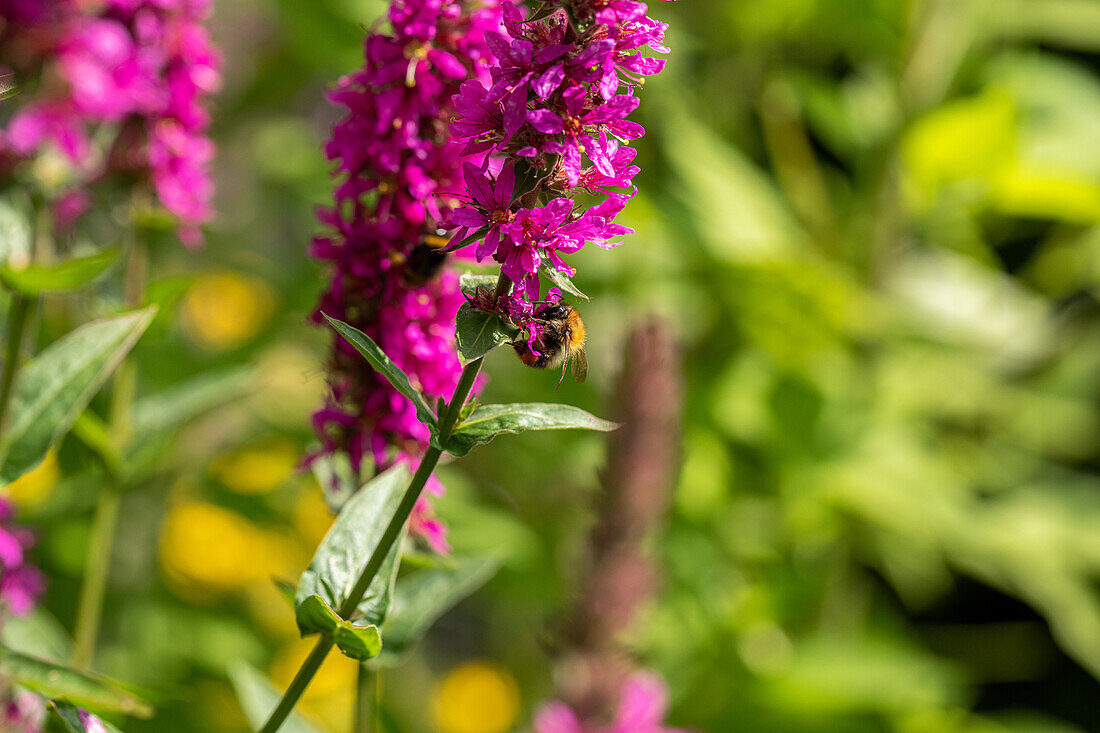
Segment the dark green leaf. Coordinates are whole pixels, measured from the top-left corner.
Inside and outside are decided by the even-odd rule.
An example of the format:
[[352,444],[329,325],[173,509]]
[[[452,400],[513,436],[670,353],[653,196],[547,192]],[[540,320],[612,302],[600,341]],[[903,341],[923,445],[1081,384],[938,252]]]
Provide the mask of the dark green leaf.
[[455,455],[465,455],[476,445],[490,442],[498,435],[506,433],[516,433],[533,430],[582,429],[607,432],[618,428],[618,424],[594,416],[581,409],[568,405],[547,403],[482,404],[465,420],[459,424],[447,445],[447,450]]
[[419,421],[436,429],[436,417],[419,391],[412,387],[407,376],[382,350],[370,337],[346,323],[333,319],[323,314],[330,325],[360,352],[366,358],[373,368],[385,377],[394,388],[413,402]]
[[507,323],[497,315],[474,309],[466,302],[460,308],[457,315],[455,328],[457,347],[461,363],[464,365],[483,356],[494,348],[513,340],[518,334],[518,328]]
[[[230,667],[229,676],[248,721],[254,729],[260,728],[277,705],[281,697],[281,693],[263,674],[244,662],[239,662]],[[281,733],[319,733],[319,729],[310,724],[298,712],[292,712],[280,729]]]
[[484,557],[458,562],[454,568],[431,568],[418,571],[401,579],[397,587],[392,610],[383,628],[385,647],[379,662],[384,665],[393,664],[422,638],[434,622],[448,610],[482,586],[496,573],[502,562],[496,557]]
[[112,247],[87,256],[69,259],[52,265],[31,265],[21,269],[15,269],[10,265],[0,266],[0,279],[7,287],[29,296],[34,296],[42,293],[61,292],[76,289],[92,281],[108,270],[117,260],[120,250],[116,247]]
[[63,698],[83,707],[105,712],[119,712],[133,716],[146,718],[151,716],[152,708],[145,702],[112,681],[0,647],[0,676],[18,684],[48,699]]
[[45,349],[19,373],[11,405],[11,421],[0,440],[0,480],[10,482],[39,463],[45,456],[51,444],[67,432],[79,414],[137,341],[155,314],[154,307],[86,324],[76,329]]
[[[323,630],[315,626],[311,616],[303,616],[302,606],[309,597],[317,594],[332,609],[338,609],[343,605],[394,514],[411,479],[408,467],[399,463],[370,481],[346,503],[300,579],[296,596],[298,625],[303,635]],[[400,545],[398,540],[393,547],[357,609],[357,615],[371,623],[380,623],[389,608]]]
[[93,727],[88,728],[80,718],[80,708],[65,700],[51,700],[50,705],[54,711],[72,733],[121,733],[118,728],[96,716],[92,716],[94,720]]
[[588,296],[578,289],[573,283],[569,276],[550,266],[542,267],[544,272],[553,283],[562,291],[585,300],[589,300]]

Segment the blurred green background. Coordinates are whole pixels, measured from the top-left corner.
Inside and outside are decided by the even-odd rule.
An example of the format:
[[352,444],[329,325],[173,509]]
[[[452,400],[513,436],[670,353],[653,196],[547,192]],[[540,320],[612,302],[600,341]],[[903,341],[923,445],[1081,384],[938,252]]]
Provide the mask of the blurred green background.
[[[1097,731],[1100,725],[1100,4],[1092,0],[684,0],[652,3],[651,14],[670,23],[668,70],[648,82],[636,117],[650,132],[639,142],[640,192],[623,216],[638,232],[612,253],[590,248],[575,257],[590,335],[590,383],[563,385],[499,352],[487,359],[488,401],[562,401],[605,412],[627,328],[647,312],[667,316],[682,339],[687,387],[684,462],[667,527],[652,545],[664,573],[663,587],[626,643],[671,683],[671,724],[702,731],[962,733]],[[149,692],[159,713],[128,731],[246,730],[225,669],[243,658],[284,685],[308,649],[269,577],[296,578],[329,523],[316,483],[296,468],[312,438],[307,417],[322,393],[327,334],[305,323],[325,276],[304,254],[331,187],[321,145],[336,114],[322,99],[328,84],[360,64],[362,34],[385,9],[377,0],[218,0],[213,28],[225,56],[225,83],[215,107],[219,215],[199,253],[168,243],[154,251],[152,291],[168,312],[137,348],[145,394],[198,373],[253,365],[260,391],[216,410],[187,429],[150,481],[124,499],[98,667]],[[449,492],[437,505],[457,553],[504,549],[508,561],[492,583],[441,621],[408,665],[385,676],[383,703],[395,730],[485,733],[528,729],[532,708],[554,692],[548,646],[555,616],[570,604],[605,447],[599,435],[531,434],[499,440],[440,472]],[[70,437],[42,468],[9,488],[42,538],[34,557],[51,579],[43,614],[4,633],[71,628],[98,476],[88,451]],[[306,695],[305,711],[332,732],[348,728],[355,665],[333,656]],[[81,320],[78,301],[48,301],[42,343]]]

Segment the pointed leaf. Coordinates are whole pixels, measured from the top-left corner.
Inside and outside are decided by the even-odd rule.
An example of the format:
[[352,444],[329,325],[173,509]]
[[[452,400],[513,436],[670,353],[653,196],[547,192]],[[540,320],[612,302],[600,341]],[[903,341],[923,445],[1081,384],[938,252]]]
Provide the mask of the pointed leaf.
[[[258,729],[263,725],[280,700],[282,693],[260,672],[244,662],[239,662],[230,667],[229,676],[246,717],[253,728]],[[292,712],[280,729],[281,733],[320,733],[319,729],[307,722],[305,718],[296,712]]]
[[390,384],[413,403],[419,420],[434,429],[436,425],[435,415],[419,391],[412,387],[407,375],[393,362],[371,338],[352,326],[322,314],[332,327],[363,355],[375,370],[387,379]]
[[24,266],[30,262],[33,234],[31,225],[24,211],[9,200],[0,197],[0,263],[7,265],[20,265]]
[[615,430],[619,424],[596,417],[585,411],[570,405],[547,403],[482,404],[465,420],[459,424],[447,445],[447,450],[455,455],[464,456],[476,445],[491,442],[497,435],[534,430],[583,429],[606,432]]
[[63,698],[79,706],[106,712],[119,712],[136,717],[149,718],[153,711],[149,704],[106,678],[86,673],[0,647],[0,677],[10,680],[48,699]]
[[74,733],[122,733],[118,728],[94,715],[83,710],[65,700],[51,700],[50,705],[53,710],[63,722],[68,730]]
[[483,356],[494,348],[511,341],[518,335],[519,331],[515,326],[510,325],[497,315],[472,308],[468,302],[460,307],[456,317],[455,332],[460,362],[464,365]]
[[108,270],[118,259],[119,251],[118,247],[111,247],[87,256],[74,258],[52,265],[31,265],[21,269],[16,269],[9,265],[0,267],[0,282],[14,290],[29,296],[35,296],[43,293],[62,292],[76,289],[92,281]]
[[577,288],[573,283],[569,276],[551,266],[547,266],[542,268],[544,272],[553,283],[562,291],[589,301],[589,297]]
[[[385,531],[412,477],[406,464],[398,464],[370,481],[346,503],[300,579],[296,596],[298,624],[303,635],[321,630],[312,625],[311,617],[302,617],[302,605],[311,595],[317,595],[332,609],[339,609],[347,599],[355,583]],[[372,583],[356,612],[373,623],[378,623],[384,617],[392,598],[393,575],[400,542],[395,542],[392,550]]]
[[10,482],[42,461],[51,445],[67,432],[73,422],[140,337],[155,313],[155,307],[89,323],[76,329],[52,344],[22,369],[18,376],[11,407],[12,420],[0,439],[0,480]]
[[314,456],[310,463],[310,468],[316,481],[321,488],[323,497],[328,508],[335,513],[339,511],[355,492],[358,485],[358,477],[347,454],[341,451],[329,453],[321,453]]
[[467,560],[452,568],[433,568],[418,571],[402,579],[397,588],[391,613],[383,628],[385,647],[379,661],[383,665],[394,664],[421,639],[435,621],[451,608],[482,586],[497,572],[501,565],[500,559],[495,557],[484,557]]

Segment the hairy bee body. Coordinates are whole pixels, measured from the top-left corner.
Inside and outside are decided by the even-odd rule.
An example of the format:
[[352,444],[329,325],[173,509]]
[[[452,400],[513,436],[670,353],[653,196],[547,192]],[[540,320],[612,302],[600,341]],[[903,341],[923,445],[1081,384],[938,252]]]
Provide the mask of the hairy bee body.
[[447,260],[448,254],[439,250],[447,244],[447,239],[437,235],[427,234],[411,249],[407,255],[397,255],[394,263],[401,266],[401,277],[406,284],[412,287],[420,287],[434,280],[442,270]]
[[535,313],[535,319],[542,327],[542,334],[534,341],[534,352],[525,340],[514,342],[513,347],[520,361],[533,368],[546,369],[562,368],[564,374],[567,363],[573,360],[573,374],[578,382],[583,382],[587,375],[587,360],[584,348],[586,336],[585,324],[576,310],[564,302],[543,307]]

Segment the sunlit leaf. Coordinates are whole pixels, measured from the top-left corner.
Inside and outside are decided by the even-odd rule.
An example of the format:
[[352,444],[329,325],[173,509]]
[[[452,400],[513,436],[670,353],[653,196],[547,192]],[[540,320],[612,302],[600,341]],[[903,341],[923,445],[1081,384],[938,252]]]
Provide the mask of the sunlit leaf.
[[377,626],[373,624],[361,625],[342,619],[327,603],[321,596],[314,594],[298,604],[296,612],[299,625],[306,633],[324,633],[332,636],[337,646],[346,656],[359,660],[368,660],[378,655],[382,647],[381,637]]
[[48,699],[63,698],[82,707],[105,712],[118,712],[137,717],[151,717],[152,709],[147,703],[110,680],[0,647],[0,675]]
[[541,269],[553,283],[561,290],[566,293],[585,300],[589,300],[588,296],[578,289],[569,277],[564,273],[551,266],[548,266]]
[[53,443],[66,433],[79,414],[137,341],[153,317],[156,308],[151,308],[89,323],[79,327],[45,349],[19,372],[11,406],[11,420],[0,440],[0,478],[7,483],[39,463]]
[[605,432],[615,430],[619,424],[596,417],[585,411],[569,405],[549,403],[480,404],[468,418],[459,424],[447,445],[447,450],[456,455],[465,455],[476,445],[491,442],[497,435],[537,430],[583,429]]
[[[369,560],[398,506],[412,476],[406,464],[397,464],[365,485],[346,503],[300,579],[296,596],[298,626],[303,635],[326,630],[315,626],[313,616],[303,616],[302,604],[313,595],[317,595],[332,609],[339,609],[346,602],[357,579]],[[356,618],[365,618],[369,623],[380,624],[391,604],[400,540],[394,544],[357,609]]]
[[21,269],[17,269],[9,265],[0,267],[0,280],[5,286],[29,296],[33,296],[43,293],[60,292],[77,289],[91,282],[109,269],[118,260],[119,248],[111,247],[87,256],[73,258],[51,265],[31,265]]
[[325,315],[326,321],[363,355],[375,370],[387,379],[390,384],[414,404],[418,418],[421,422],[434,428],[436,421],[435,415],[419,391],[413,388],[407,375],[393,362],[371,338],[354,327]]

